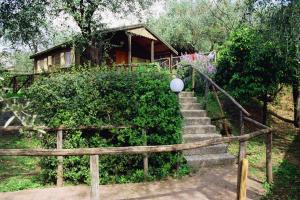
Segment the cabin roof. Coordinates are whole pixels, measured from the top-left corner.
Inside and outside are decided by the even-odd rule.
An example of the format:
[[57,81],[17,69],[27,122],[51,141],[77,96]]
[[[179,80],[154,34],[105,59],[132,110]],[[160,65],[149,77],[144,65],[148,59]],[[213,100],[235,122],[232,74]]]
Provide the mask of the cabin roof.
[[[127,31],[131,32],[132,31],[133,34],[140,34],[138,33],[131,30],[133,30],[144,28],[146,30],[151,34],[149,35],[142,35],[143,34],[142,32],[140,33],[141,35],[145,37],[158,40],[168,47],[174,54],[178,55],[178,52],[168,43],[153,31],[146,25],[144,24],[138,24],[134,25],[126,26],[105,29],[99,32],[104,33],[111,33],[121,31]],[[30,56],[30,59],[46,54],[55,50],[56,50],[69,47],[71,46],[73,42],[72,41],[68,41],[68,42],[63,43],[53,47],[37,53]],[[149,36],[152,35],[153,37]]]

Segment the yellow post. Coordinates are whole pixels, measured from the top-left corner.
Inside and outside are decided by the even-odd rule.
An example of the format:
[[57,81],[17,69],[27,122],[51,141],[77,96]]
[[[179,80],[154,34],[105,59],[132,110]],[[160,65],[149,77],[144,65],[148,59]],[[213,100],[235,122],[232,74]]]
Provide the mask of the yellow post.
[[246,196],[247,186],[246,185],[248,173],[248,161],[247,159],[243,159],[242,162],[241,177],[240,181],[242,182],[240,182],[239,195],[238,200],[246,200],[247,197]]

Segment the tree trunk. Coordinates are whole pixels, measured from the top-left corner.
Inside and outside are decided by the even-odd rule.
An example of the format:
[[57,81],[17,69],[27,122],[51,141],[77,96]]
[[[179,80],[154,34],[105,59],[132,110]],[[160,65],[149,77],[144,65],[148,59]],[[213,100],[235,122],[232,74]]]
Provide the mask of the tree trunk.
[[300,94],[299,96],[300,92],[300,86],[299,81],[294,84],[293,85],[293,95],[294,111],[294,126],[296,127],[300,127]]
[[265,125],[267,125],[267,111],[268,107],[267,109],[268,105],[268,102],[265,98],[263,102],[262,118],[262,123]]

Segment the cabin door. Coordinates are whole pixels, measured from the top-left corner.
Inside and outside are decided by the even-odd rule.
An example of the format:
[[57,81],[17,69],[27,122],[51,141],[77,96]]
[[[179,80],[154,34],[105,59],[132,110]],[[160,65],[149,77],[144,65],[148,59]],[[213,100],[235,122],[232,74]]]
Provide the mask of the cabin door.
[[126,51],[120,50],[116,50],[116,64],[128,64],[128,52]]

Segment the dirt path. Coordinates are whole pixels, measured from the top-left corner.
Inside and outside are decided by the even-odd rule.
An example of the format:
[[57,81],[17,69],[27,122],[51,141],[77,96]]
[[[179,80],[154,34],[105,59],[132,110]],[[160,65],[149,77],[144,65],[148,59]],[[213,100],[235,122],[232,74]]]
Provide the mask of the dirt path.
[[[236,199],[235,193],[236,187],[236,167],[229,167],[225,168],[216,168],[203,170],[194,175],[177,180],[168,180],[164,181],[134,184],[110,185],[100,186],[100,191],[101,199],[108,200],[147,200],[151,199],[166,200],[180,200],[184,199],[193,200],[232,200]],[[89,186],[69,186],[71,187],[38,189],[4,193],[0,193],[0,200],[53,200],[51,199],[60,200],[89,200]],[[248,191],[247,195],[249,199],[259,199],[264,192],[260,183],[250,179],[248,181]]]

